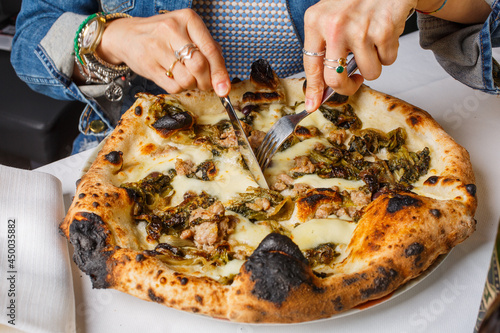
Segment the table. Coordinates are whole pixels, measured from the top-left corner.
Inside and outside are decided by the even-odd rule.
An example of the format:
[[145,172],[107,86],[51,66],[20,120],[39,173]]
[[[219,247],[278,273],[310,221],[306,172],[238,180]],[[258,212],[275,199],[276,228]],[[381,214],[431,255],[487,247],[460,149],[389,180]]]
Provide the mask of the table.
[[[143,332],[200,332],[235,333],[284,332],[288,333],[321,332],[472,332],[474,327],[491,255],[500,214],[500,157],[497,149],[500,142],[500,98],[475,91],[449,77],[436,62],[432,53],[421,49],[418,43],[418,32],[401,37],[399,56],[394,65],[384,68],[380,78],[367,84],[373,88],[403,99],[429,112],[457,142],[467,148],[470,153],[476,177],[478,204],[476,216],[478,222],[476,232],[466,241],[455,248],[435,271],[411,289],[388,301],[355,314],[305,324],[287,325],[250,325],[220,321],[171,309],[151,302],[146,302],[113,290],[92,290],[89,278],[74,266],[73,271],[77,324],[77,332]],[[62,182],[66,208],[69,206],[81,168],[92,153],[87,151],[37,169],[57,176]],[[493,51],[495,59],[500,59],[500,48]]]

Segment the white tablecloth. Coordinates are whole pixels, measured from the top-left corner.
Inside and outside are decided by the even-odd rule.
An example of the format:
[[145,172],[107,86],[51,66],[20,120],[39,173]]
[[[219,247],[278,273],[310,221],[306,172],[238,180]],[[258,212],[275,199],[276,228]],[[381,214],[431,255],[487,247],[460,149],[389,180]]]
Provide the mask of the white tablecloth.
[[[500,156],[498,149],[500,142],[500,98],[475,91],[449,77],[439,66],[430,51],[422,50],[418,44],[418,34],[414,33],[401,38],[399,55],[396,63],[384,69],[380,78],[367,84],[373,88],[403,99],[429,112],[457,142],[467,148],[470,153],[476,176],[478,191],[477,230],[470,238],[455,248],[437,269],[411,289],[384,303],[354,314],[306,324],[292,325],[249,325],[220,321],[171,309],[151,302],[147,302],[113,290],[92,290],[88,277],[73,266],[77,327],[77,332],[214,332],[218,333],[233,332],[284,332],[288,333],[321,332],[473,332],[500,214]],[[66,209],[70,202],[80,170],[91,152],[85,152],[43,167],[38,170],[53,174],[62,180]],[[500,59],[500,48],[493,51],[496,59]]]

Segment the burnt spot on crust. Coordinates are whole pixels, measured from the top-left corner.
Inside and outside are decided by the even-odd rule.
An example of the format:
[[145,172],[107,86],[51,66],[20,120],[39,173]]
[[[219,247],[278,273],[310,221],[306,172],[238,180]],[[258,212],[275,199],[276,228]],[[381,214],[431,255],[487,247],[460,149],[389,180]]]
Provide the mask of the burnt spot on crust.
[[329,198],[328,196],[321,193],[316,193],[301,199],[301,203],[302,202],[309,206],[313,206],[316,205],[323,200]]
[[355,276],[347,278],[345,278],[343,279],[343,283],[344,285],[348,286],[358,281],[359,281],[359,277]]
[[195,295],[195,301],[200,304],[203,305],[203,297],[199,295]]
[[416,198],[406,195],[396,194],[394,197],[390,198],[387,207],[387,212],[389,213],[393,213],[397,212],[406,207],[409,207],[414,206],[418,207],[422,204],[420,200]]
[[83,199],[86,195],[85,193],[80,193],[78,196],[79,199]]
[[322,290],[313,284],[312,277],[308,270],[307,260],[302,254],[297,245],[289,237],[276,233],[272,233],[266,236],[244,265],[246,271],[250,273],[250,279],[255,282],[254,286],[251,292],[257,297],[271,302],[279,306],[285,301],[291,291],[303,284],[310,285],[315,292],[322,292]]
[[456,181],[455,179],[447,178],[445,178],[442,182],[444,183],[442,184],[452,183]]
[[477,189],[477,188],[475,184],[467,184],[469,185],[465,185],[465,187],[467,191],[471,196],[475,197]]
[[405,249],[405,256],[407,257],[420,255],[424,250],[424,245],[420,244],[422,243],[415,242],[411,244]]
[[334,306],[335,311],[339,312],[343,310],[344,308],[341,297],[339,295],[338,297],[332,300],[332,302]]
[[327,204],[338,205],[342,203],[342,198],[340,194],[336,191],[332,189],[328,188],[317,188],[308,191],[305,195],[299,198],[296,203],[297,216],[299,220],[304,221],[309,218],[313,217],[316,212],[322,204]]
[[317,188],[309,193],[312,193],[300,199],[300,202],[305,204],[309,206],[314,206],[320,203],[325,199],[329,200],[333,199],[337,199],[338,194],[335,190],[328,188]]
[[409,118],[409,121],[412,126],[416,126],[418,124],[422,121],[422,118],[421,117],[417,115],[414,115]]
[[142,262],[146,257],[142,254],[137,254],[135,258],[136,262]]
[[305,139],[306,138],[310,138],[316,135],[308,128],[300,125],[295,128],[295,135]]
[[422,266],[421,257],[421,253],[424,251],[425,247],[421,243],[415,242],[411,244],[405,249],[405,255],[407,258],[410,257],[415,257],[414,264],[418,269]]
[[107,239],[110,232],[106,230],[105,225],[100,216],[92,213],[81,212],[74,219],[70,226],[69,233],[69,239],[74,248],[74,252],[73,259],[77,266],[90,277],[94,288],[109,288],[109,283],[107,280],[108,271],[107,270],[107,261],[113,251],[107,250]]
[[118,165],[122,163],[122,157],[123,153],[120,151],[113,151],[105,155],[105,159],[109,162],[114,165]]
[[430,213],[435,217],[438,218],[442,217],[440,216],[442,215],[440,210],[436,209],[430,209]]
[[438,182],[439,178],[438,176],[431,176],[426,180],[425,180],[424,184],[427,185],[434,185]]
[[280,96],[278,92],[245,92],[242,98],[242,103],[247,104],[245,103],[259,104],[266,103],[270,103],[278,101],[280,98]]
[[136,106],[134,110],[135,115],[140,116],[142,115],[142,107],[140,106]]
[[349,96],[344,95],[336,93],[335,93],[323,104],[326,104],[332,107],[337,107],[347,103],[349,99]]
[[263,59],[260,59],[252,63],[251,68],[250,79],[254,84],[265,86],[271,89],[275,88],[277,84],[277,79],[272,68],[269,63],[269,62]]
[[360,292],[362,299],[367,299],[373,296],[387,291],[393,281],[398,277],[398,272],[393,269],[386,270],[384,267],[380,266],[378,268],[378,276],[374,278],[372,285],[368,288],[360,290]]
[[148,297],[153,301],[159,303],[164,303],[164,298],[155,294],[154,292],[150,287],[148,290]]
[[388,111],[391,111],[396,108],[397,104],[396,106],[396,103],[392,103],[390,106],[389,104]]
[[181,285],[185,285],[190,281],[185,277],[177,277],[180,282]]

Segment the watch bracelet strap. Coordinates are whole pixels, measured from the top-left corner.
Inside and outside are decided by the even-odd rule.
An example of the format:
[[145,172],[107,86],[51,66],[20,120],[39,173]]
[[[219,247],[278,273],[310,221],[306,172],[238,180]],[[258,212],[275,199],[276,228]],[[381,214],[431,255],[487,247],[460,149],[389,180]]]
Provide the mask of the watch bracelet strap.
[[[79,27],[76,34],[74,43],[75,55],[75,61],[79,68],[80,72],[86,79],[87,83],[107,84],[111,82],[116,78],[120,76],[124,76],[130,73],[130,68],[126,65],[114,65],[105,61],[97,55],[95,51],[88,54],[82,54],[80,46],[83,39],[83,35],[82,33],[87,25],[91,23],[94,18],[102,18],[105,24],[106,23],[114,19],[131,17],[130,15],[123,13],[116,13],[106,14],[101,12],[93,14],[86,18]],[[98,39],[100,41],[100,35]]]
[[74,49],[76,60],[78,60],[83,66],[83,60],[81,59],[80,52],[80,46],[82,39],[82,32],[88,23],[93,19],[99,15],[101,14],[99,13],[95,13],[93,14],[88,16],[79,26],[76,32],[74,42]]

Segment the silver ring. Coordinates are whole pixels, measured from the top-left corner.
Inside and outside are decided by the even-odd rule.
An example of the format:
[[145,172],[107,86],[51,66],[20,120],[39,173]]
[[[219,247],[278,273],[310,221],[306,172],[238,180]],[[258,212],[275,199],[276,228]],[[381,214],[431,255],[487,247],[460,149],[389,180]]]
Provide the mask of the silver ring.
[[325,62],[323,63],[324,67],[334,70],[339,74],[343,73],[345,69],[345,67],[341,65],[337,66],[332,66],[328,64]]
[[[324,66],[330,69],[334,70],[339,74],[343,73],[347,65],[347,60],[344,58],[343,57],[336,59],[332,59],[324,58],[324,63],[323,61]],[[327,63],[328,62],[338,63],[338,66],[333,66]]]
[[187,59],[191,59],[193,52],[199,50],[197,46],[196,45],[192,43],[188,43],[178,50],[174,52],[174,54],[177,60],[179,60],[182,64]]
[[302,52],[303,54],[309,56],[313,56],[317,57],[324,56],[326,52],[326,50],[325,50],[318,52],[314,52],[308,51],[304,48],[303,47]]

